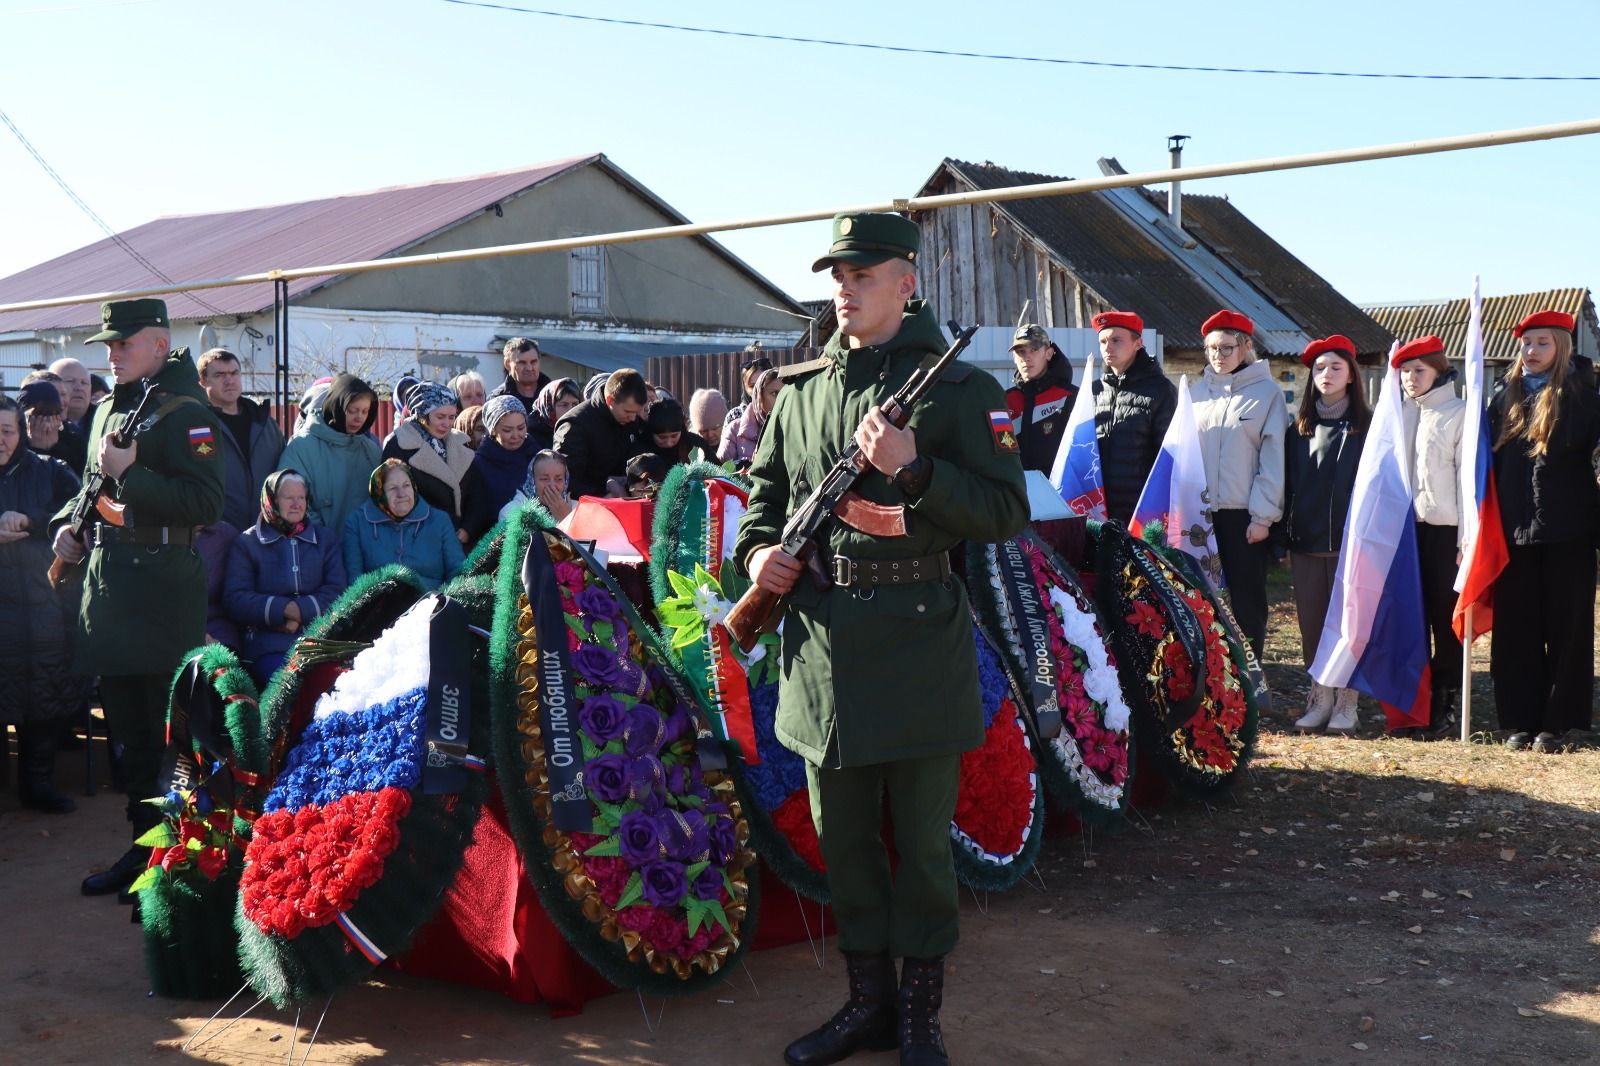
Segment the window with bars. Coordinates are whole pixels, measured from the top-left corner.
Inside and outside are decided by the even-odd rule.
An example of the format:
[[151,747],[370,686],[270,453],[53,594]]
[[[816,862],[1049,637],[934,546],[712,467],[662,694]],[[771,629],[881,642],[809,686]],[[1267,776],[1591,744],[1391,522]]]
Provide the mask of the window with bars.
[[573,249],[570,254],[571,312],[575,315],[603,315],[605,311],[605,286],[603,250],[599,245]]

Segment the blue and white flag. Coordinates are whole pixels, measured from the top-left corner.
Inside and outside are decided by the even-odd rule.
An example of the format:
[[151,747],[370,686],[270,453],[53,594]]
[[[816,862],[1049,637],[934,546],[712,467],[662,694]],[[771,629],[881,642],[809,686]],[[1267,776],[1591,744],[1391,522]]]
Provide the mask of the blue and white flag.
[[1143,537],[1146,527],[1161,522],[1166,545],[1192,557],[1216,589],[1223,584],[1199,434],[1193,411],[1193,405],[1185,374],[1179,382],[1177,406],[1130,521],[1129,530],[1135,537]]
[[1074,513],[1099,520],[1107,518],[1103,479],[1095,425],[1095,399],[1093,387],[1087,381],[1073,406],[1059,444],[1050,476],[1051,484]]

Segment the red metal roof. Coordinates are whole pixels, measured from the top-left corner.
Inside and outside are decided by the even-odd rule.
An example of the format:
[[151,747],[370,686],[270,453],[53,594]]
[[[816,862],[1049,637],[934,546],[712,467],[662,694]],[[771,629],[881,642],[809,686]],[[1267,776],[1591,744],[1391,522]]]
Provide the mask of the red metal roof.
[[[218,213],[163,217],[119,234],[129,244],[175,282],[212,279],[284,268],[380,258],[403,251],[493,205],[563,173],[603,158],[595,153],[497,173],[388,188],[330,198]],[[109,238],[0,280],[0,304],[82,293],[131,290],[163,283]],[[272,307],[271,284],[201,290],[195,295],[180,293],[165,296],[172,319],[209,318],[216,314],[250,315]],[[81,304],[0,314],[0,333],[79,327],[99,322],[98,305]],[[290,298],[323,286],[333,278],[325,276],[290,281]]]

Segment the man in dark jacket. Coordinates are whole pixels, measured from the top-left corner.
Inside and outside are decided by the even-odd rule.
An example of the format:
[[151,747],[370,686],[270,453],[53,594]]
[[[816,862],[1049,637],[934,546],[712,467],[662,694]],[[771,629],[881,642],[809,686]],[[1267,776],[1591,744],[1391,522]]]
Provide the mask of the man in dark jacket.
[[223,519],[238,530],[246,529],[255,522],[259,514],[261,488],[267,476],[276,470],[284,445],[282,432],[265,407],[242,396],[241,365],[236,355],[227,349],[216,348],[203,353],[198,361],[201,384],[221,425],[220,443],[226,469],[226,488]]
[[[186,348],[169,352],[170,328],[164,301],[142,298],[102,305],[102,330],[88,341],[106,343],[116,383],[111,399],[95,406],[89,444],[89,475],[105,472],[109,497],[124,508],[120,526],[101,521],[82,539],[73,536],[69,523],[76,498],[51,518],[54,553],[69,565],[86,558],[78,630],[77,667],[98,675],[110,738],[123,746],[128,815],[135,839],[160,821],[159,811],[143,801],[157,794],[169,686],[185,652],[205,641],[206,570],[192,547],[195,529],[215,522],[222,515],[224,469],[217,443],[219,428]],[[86,877],[81,890],[89,896],[124,890],[148,863],[149,847],[133,847],[109,869]],[[118,447],[112,438],[139,405],[146,382],[157,396],[127,447]]]
[[65,421],[63,398],[56,383],[29,375],[19,390],[17,402],[24,417],[24,432],[29,448],[38,454],[62,460],[77,475],[81,476],[86,460],[86,442],[75,426]]
[[500,395],[512,395],[523,404],[525,413],[531,420],[534,412],[534,403],[543,387],[552,379],[541,371],[541,352],[536,341],[522,337],[514,337],[507,341],[503,348],[503,364],[506,374],[505,380],[489,394],[488,400]]
[[605,496],[607,479],[624,476],[628,459],[652,448],[647,426],[641,418],[648,396],[643,376],[636,370],[627,367],[609,375],[600,398],[584,401],[571,409],[557,422],[553,448],[567,458],[569,469],[570,496]]
[[1007,406],[1019,444],[1023,468],[1050,474],[1063,432],[1079,390],[1073,384],[1071,364],[1041,325],[1028,323],[1016,330],[1010,350],[1015,366],[1014,384],[1006,393]]
[[1167,379],[1143,345],[1141,316],[1130,312],[1111,311],[1095,315],[1091,321],[1097,332],[1106,372],[1101,380],[1093,385],[1096,432],[1102,468],[1108,517],[1122,523],[1129,522],[1176,408],[1177,394],[1175,385]]

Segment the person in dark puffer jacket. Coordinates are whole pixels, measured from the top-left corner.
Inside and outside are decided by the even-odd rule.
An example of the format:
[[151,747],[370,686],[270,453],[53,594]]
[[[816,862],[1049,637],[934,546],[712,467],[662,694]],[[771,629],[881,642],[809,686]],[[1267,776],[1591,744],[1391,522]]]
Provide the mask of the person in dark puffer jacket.
[[1543,310],[1525,318],[1513,331],[1521,341],[1520,355],[1490,397],[1488,420],[1494,451],[1493,473],[1509,560],[1494,584],[1494,617],[1491,669],[1501,727],[1510,731],[1507,746],[1550,753],[1562,750],[1564,731],[1589,729],[1592,715],[1596,532],[1600,530],[1600,492],[1596,483],[1596,448],[1600,441],[1600,397],[1584,384],[1571,363],[1575,324],[1571,315]]
[[1094,315],[1091,322],[1097,333],[1106,370],[1102,380],[1091,385],[1095,407],[1095,419],[1108,517],[1124,524],[1129,522],[1176,408],[1177,390],[1142,344],[1143,322],[1139,315],[1129,312],[1112,311]]
[[1016,331],[1010,349],[1015,365],[1014,383],[1005,396],[1019,445],[1024,468],[1047,474],[1051,472],[1062,435],[1079,391],[1073,383],[1072,366],[1041,325],[1027,323]]
[[[1305,666],[1309,671],[1315,659],[1337,571],[1345,524],[1370,414],[1360,382],[1353,341],[1337,334],[1310,343],[1301,358],[1311,373],[1296,416],[1285,435],[1285,483],[1284,526],[1290,551],[1295,600]],[[1313,683],[1303,716],[1294,725],[1302,732],[1318,732],[1329,725],[1340,690]]]
[[637,370],[626,368],[614,372],[606,378],[599,397],[586,400],[571,409],[557,421],[553,446],[568,459],[572,497],[605,495],[607,479],[623,475],[629,458],[652,449],[647,429],[642,417],[648,397],[643,377]]

